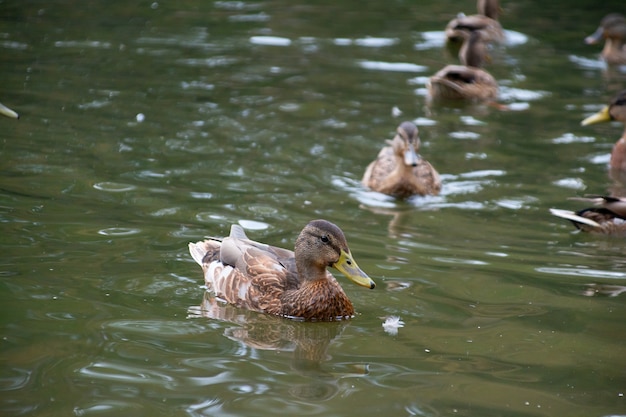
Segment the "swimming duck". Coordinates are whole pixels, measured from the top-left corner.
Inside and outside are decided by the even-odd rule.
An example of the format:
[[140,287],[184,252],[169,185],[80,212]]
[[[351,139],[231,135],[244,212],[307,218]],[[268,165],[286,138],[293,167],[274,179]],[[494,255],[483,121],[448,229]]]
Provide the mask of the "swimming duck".
[[619,171],[626,172],[626,90],[623,90],[613,97],[609,104],[597,113],[588,117],[580,123],[584,126],[602,122],[606,122],[616,120],[625,124],[621,138],[614,144],[612,151],[609,164],[611,169]]
[[333,275],[327,270],[328,266],[336,268],[356,284],[372,289],[376,284],[358,266],[352,256],[343,233],[339,227],[325,220],[315,220],[308,223],[300,233],[295,244],[295,252],[250,240],[240,225],[232,225],[229,237],[222,239],[210,239],[189,244],[189,251],[194,260],[203,268],[206,286],[218,297],[235,306],[255,311],[281,316],[306,320],[330,321],[354,316],[354,307]]
[[463,65],[448,65],[429,78],[427,84],[430,100],[455,100],[486,101],[495,100],[498,93],[498,84],[493,76],[480,67],[487,58],[486,51],[486,46],[482,38],[482,31],[464,31],[465,41],[459,52],[459,59]]
[[602,58],[609,64],[613,65],[626,64],[626,18],[622,15],[618,13],[612,13],[607,15],[601,20],[600,25],[594,33],[585,38],[585,43],[590,44],[594,44],[599,43],[602,39],[606,40],[601,54]]
[[0,114],[10,118],[18,119],[19,117],[18,113],[0,103]]
[[611,235],[626,235],[626,198],[613,197],[607,196],[591,196],[583,198],[571,198],[577,200],[585,201],[593,203],[594,207],[588,208],[575,212],[567,210],[555,209],[550,209],[550,212],[554,215],[571,221],[577,229],[587,232]]
[[445,34],[448,41],[455,42],[460,42],[464,40],[463,30],[478,30],[482,32],[485,42],[494,42],[501,43],[504,39],[504,32],[501,25],[498,20],[501,9],[498,0],[477,0],[477,7],[478,14],[468,16],[462,13],[448,23],[445,29]]
[[437,195],[441,188],[441,181],[439,175],[429,162],[422,158],[418,153],[420,142],[418,128],[411,122],[405,121],[398,126],[396,136],[387,142],[390,146],[383,147],[374,161],[369,164],[362,179],[362,183],[373,190],[399,198],[405,198],[415,195]]

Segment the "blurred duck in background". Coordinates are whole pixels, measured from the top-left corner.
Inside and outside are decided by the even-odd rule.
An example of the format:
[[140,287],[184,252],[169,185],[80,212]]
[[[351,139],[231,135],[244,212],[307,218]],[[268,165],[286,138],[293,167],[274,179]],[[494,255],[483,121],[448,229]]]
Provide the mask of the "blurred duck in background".
[[414,195],[438,195],[441,188],[441,180],[439,175],[432,165],[418,154],[420,143],[418,128],[411,122],[405,121],[398,126],[395,137],[387,142],[389,146],[383,147],[374,161],[369,164],[362,179],[362,183],[373,190],[382,193],[398,198],[407,198]]
[[448,65],[432,76],[427,83],[430,100],[455,100],[486,101],[495,100],[498,93],[498,84],[493,76],[481,68],[488,58],[487,50],[482,31],[464,29],[462,33],[465,40],[459,52],[459,59],[463,65]]
[[616,13],[612,13],[607,15],[601,20],[600,25],[594,33],[585,38],[585,43],[590,44],[596,44],[604,40],[604,46],[601,55],[607,64],[614,65],[626,64],[626,19],[623,14]]
[[500,43],[504,41],[505,36],[501,25],[498,20],[501,10],[501,8],[498,0],[477,0],[477,7],[478,14],[468,15],[461,13],[447,24],[445,30],[446,40],[453,42],[462,42],[464,39],[463,31],[468,29],[472,30],[481,31],[485,42],[491,42]]

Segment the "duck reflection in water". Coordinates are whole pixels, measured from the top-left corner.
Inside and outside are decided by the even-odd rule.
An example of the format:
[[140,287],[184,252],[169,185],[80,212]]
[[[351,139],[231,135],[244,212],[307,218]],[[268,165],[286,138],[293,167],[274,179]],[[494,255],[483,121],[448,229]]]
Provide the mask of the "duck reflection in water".
[[350,325],[349,321],[318,322],[314,323],[284,319],[280,317],[240,309],[222,302],[211,296],[210,292],[205,292],[200,306],[193,306],[188,309],[188,318],[208,318],[233,325],[224,329],[224,336],[240,344],[248,356],[252,356],[250,350],[285,352],[292,352],[290,367],[304,378],[302,383],[292,385],[288,391],[296,398],[305,399],[326,400],[351,389],[352,384],[342,384],[343,379],[368,375],[367,364],[352,364],[344,366],[345,372],[330,372],[323,369],[322,364],[332,359],[328,352],[331,342],[340,335],[346,327]]

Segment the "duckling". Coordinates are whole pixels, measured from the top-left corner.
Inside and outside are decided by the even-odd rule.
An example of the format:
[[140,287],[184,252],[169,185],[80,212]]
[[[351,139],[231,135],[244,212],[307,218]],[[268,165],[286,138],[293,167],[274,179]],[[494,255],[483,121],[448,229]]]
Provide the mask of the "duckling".
[[18,113],[7,107],[1,103],[0,104],[0,114],[2,114],[4,116],[15,119],[19,119],[19,117]]
[[445,29],[445,34],[448,41],[455,42],[459,42],[464,40],[463,30],[478,30],[482,32],[485,42],[493,42],[500,43],[504,41],[505,36],[501,25],[498,20],[501,9],[498,0],[477,0],[477,7],[478,14],[468,16],[462,13],[448,23]]
[[249,239],[240,225],[232,225],[229,237],[222,239],[214,238],[189,244],[189,251],[192,257],[203,269],[206,286],[218,297],[238,307],[279,316],[308,320],[330,321],[353,317],[354,307],[337,281],[327,269],[328,265],[334,267],[355,283],[371,289],[375,287],[374,281],[359,268],[351,253],[342,229],[325,220],[313,220],[306,225],[297,238],[294,251],[259,243]]
[[418,128],[411,122],[405,121],[398,126],[396,136],[387,142],[390,146],[383,147],[374,161],[369,164],[362,179],[362,183],[373,190],[382,193],[398,198],[407,198],[413,195],[438,195],[441,188],[441,180],[438,173],[429,162],[422,158],[418,153],[420,142]]
[[600,234],[613,235],[626,235],[626,198],[606,196],[590,196],[583,198],[571,198],[574,200],[579,200],[593,203],[594,207],[588,208],[575,212],[567,210],[557,209],[550,209],[550,212],[554,215],[571,221],[577,229],[587,232]]
[[486,46],[481,31],[464,31],[465,41],[459,52],[459,59],[463,65],[448,65],[432,76],[427,83],[430,100],[454,100],[487,101],[495,100],[498,93],[498,84],[494,77],[481,67],[487,58]]
[[608,106],[606,106],[599,112],[584,119],[581,123],[584,126],[597,123],[616,120],[625,124],[621,138],[614,144],[611,155],[609,164],[611,169],[617,171],[626,172],[626,90],[623,90],[613,97]]
[[600,25],[594,33],[585,38],[585,43],[590,44],[595,44],[604,39],[605,43],[601,55],[607,64],[614,65],[626,64],[626,18],[622,15],[618,13],[612,13],[607,15],[601,20]]

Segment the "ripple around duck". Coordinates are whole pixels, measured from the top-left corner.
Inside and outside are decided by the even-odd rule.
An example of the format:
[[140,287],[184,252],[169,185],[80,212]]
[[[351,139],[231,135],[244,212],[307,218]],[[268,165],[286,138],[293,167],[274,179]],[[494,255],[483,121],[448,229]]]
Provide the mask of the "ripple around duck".
[[94,188],[101,191],[112,192],[124,192],[131,191],[137,189],[137,187],[133,185],[120,183],[110,182],[100,182],[93,185],[93,189]]
[[185,335],[201,334],[205,332],[206,328],[198,324],[194,324],[186,323],[183,325],[178,321],[148,320],[121,320],[106,323],[104,327],[120,331],[137,333],[138,334],[150,334],[161,337],[175,337]]
[[395,62],[389,62],[361,60],[357,62],[358,66],[364,69],[373,70],[383,71],[398,72],[423,72],[429,69],[424,66],[411,63]]
[[30,370],[15,368],[3,368],[3,374],[0,378],[0,392],[22,389],[27,385],[31,378],[33,372]]
[[141,229],[135,228],[111,227],[113,228],[109,228],[98,230],[98,234],[106,236],[129,236],[141,233],[142,231]]

